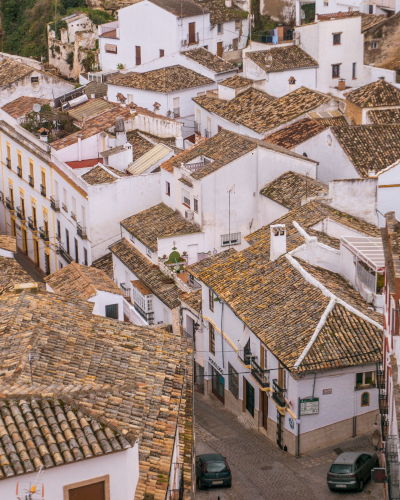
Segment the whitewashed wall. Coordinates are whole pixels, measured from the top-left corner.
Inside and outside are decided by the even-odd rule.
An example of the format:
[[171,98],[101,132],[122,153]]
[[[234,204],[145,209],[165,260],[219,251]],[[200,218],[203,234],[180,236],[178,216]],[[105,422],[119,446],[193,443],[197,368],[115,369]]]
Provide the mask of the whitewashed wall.
[[115,294],[103,291],[97,291],[96,295],[87,300],[89,302],[93,302],[94,304],[93,314],[105,317],[105,308],[107,305],[111,305],[118,304],[118,320],[123,322],[124,318],[124,299],[122,295]]
[[400,219],[400,163],[398,163],[393,166],[380,173],[378,177],[378,209],[380,213],[378,213],[379,221],[379,226],[381,227],[385,226],[385,218],[380,214],[385,214],[390,211],[395,211],[397,219]]

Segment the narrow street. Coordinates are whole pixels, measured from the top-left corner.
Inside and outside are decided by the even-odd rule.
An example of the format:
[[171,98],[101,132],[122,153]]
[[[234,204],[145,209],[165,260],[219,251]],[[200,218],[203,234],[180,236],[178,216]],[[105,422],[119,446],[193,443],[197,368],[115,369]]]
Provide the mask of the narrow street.
[[370,439],[366,436],[361,436],[309,454],[297,459],[289,455],[270,442],[247,422],[246,418],[239,418],[224,408],[220,402],[212,395],[207,397],[195,392],[196,450],[196,454],[216,452],[226,457],[232,471],[233,483],[231,488],[221,487],[196,492],[196,499],[225,500],[327,500],[338,498],[343,499],[374,500],[383,499],[383,486],[369,482],[362,493],[351,493],[331,492],[326,485],[326,474],[331,464],[338,454],[333,450],[339,448],[343,451],[374,451]]

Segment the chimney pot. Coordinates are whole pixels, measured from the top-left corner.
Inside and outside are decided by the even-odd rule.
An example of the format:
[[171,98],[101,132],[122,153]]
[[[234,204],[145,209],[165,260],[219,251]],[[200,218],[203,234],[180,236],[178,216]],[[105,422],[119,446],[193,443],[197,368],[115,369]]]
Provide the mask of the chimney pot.
[[338,90],[342,91],[346,90],[346,80],[344,79],[339,79],[338,84]]
[[276,260],[287,252],[286,241],[286,228],[284,224],[270,225],[270,261],[275,261]]

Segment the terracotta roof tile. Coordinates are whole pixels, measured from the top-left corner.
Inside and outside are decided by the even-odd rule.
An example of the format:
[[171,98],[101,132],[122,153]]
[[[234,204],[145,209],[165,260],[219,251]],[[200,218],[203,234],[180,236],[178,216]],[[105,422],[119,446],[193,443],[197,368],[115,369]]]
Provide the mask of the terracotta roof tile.
[[180,300],[186,305],[195,311],[195,312],[200,313],[202,309],[202,293],[201,288],[200,290],[188,293],[181,293],[180,296]]
[[237,70],[237,68],[232,64],[226,61],[220,57],[212,53],[203,47],[198,48],[190,50],[180,53],[189,59],[190,59],[200,64],[206,68],[217,73],[222,73]]
[[400,89],[394,86],[382,79],[381,79],[358,88],[345,94],[347,100],[362,108],[386,106],[400,106]]
[[291,210],[301,207],[302,198],[318,196],[328,191],[328,186],[321,182],[301,174],[289,171],[279,177],[269,184],[264,187],[260,192],[263,195]]
[[87,172],[81,176],[82,179],[89,184],[93,185],[97,185],[102,184],[111,183],[115,182],[118,178],[110,174],[106,169],[99,165],[97,165]]
[[377,172],[382,170],[389,166],[400,158],[400,125],[360,125],[362,126],[332,127],[331,129],[334,135],[361,177],[367,177],[371,168]]
[[371,123],[376,125],[393,124],[400,124],[400,108],[396,109],[372,110],[367,112],[367,115]]
[[92,267],[102,270],[107,276],[113,280],[113,268],[112,257],[112,253],[108,252],[110,253],[108,253],[92,262]]
[[363,33],[370,28],[377,25],[383,21],[387,18],[385,14],[381,15],[375,15],[358,12],[354,11],[355,12],[343,12],[323,14],[318,14],[318,21],[329,21],[333,19],[337,19],[357,17],[361,17],[361,32]]
[[[198,4],[204,8],[211,12],[210,19],[212,25],[214,26],[217,24],[226,22],[234,20],[244,19],[248,17],[248,13],[239,8],[234,2],[231,7],[227,7],[224,0],[198,0]],[[238,34],[239,36],[239,29]]]
[[17,119],[23,117],[29,113],[33,111],[34,104],[38,104],[42,105],[50,103],[50,100],[34,97],[22,96],[6,104],[2,108],[3,110],[14,118]]
[[121,226],[125,228],[130,233],[152,251],[157,253],[158,247],[158,237],[162,237],[176,235],[200,232],[200,229],[169,207],[163,203],[159,204],[137,214],[125,219],[121,222]]
[[323,125],[320,121],[307,118],[305,118],[299,121],[265,137],[266,141],[288,149],[290,149],[317,135],[326,129],[327,127]]
[[32,282],[32,278],[21,266],[17,261],[13,258],[4,257],[0,256],[0,294],[5,292],[11,290],[15,284],[28,283]]
[[108,79],[108,84],[157,92],[170,92],[207,85],[216,84],[213,80],[194,71],[179,65],[177,65],[141,73],[130,72],[125,74],[120,73]]
[[31,67],[12,59],[5,59],[0,62],[0,86],[4,86],[12,84],[18,80],[27,76],[35,70]]
[[135,162],[138,159],[153,148],[155,146],[151,142],[142,136],[136,129],[135,131],[127,133],[128,142],[133,145],[133,156]]
[[234,76],[222,81],[223,82],[219,82],[219,84],[229,88],[235,89],[254,84],[254,81],[244,77],[240,75],[234,75]]
[[154,4],[175,15],[178,17],[182,17],[199,16],[204,14],[202,13],[208,13],[207,8],[202,7],[202,5],[195,2],[191,0],[149,0]]
[[95,98],[99,98],[106,97],[108,92],[108,85],[105,83],[90,81],[84,88],[84,93],[90,97],[94,94]]
[[8,251],[15,252],[17,251],[16,237],[11,236],[7,235],[0,235],[0,249],[3,249]]
[[318,62],[315,60],[300,47],[291,45],[286,47],[274,47],[268,50],[251,52],[247,52],[245,57],[250,59],[262,69],[268,73],[284,71],[292,69],[318,67]]

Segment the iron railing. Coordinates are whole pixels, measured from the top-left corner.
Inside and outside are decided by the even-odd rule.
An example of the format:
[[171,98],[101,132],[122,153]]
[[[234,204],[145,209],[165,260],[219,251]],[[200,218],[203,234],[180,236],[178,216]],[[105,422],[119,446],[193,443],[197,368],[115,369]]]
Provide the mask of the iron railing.
[[34,177],[29,175],[29,185],[32,187],[34,187]]
[[76,213],[75,215],[72,211],[71,213],[71,218],[76,221],[77,221],[77,218]]
[[49,231],[46,231],[43,227],[39,227],[39,234],[41,238],[45,241],[49,241]]
[[50,196],[50,200],[51,206],[54,211],[59,212],[60,210],[60,204],[58,200],[57,200],[52,196]]
[[22,177],[22,168],[19,166],[17,166],[17,174],[21,179]]
[[281,388],[278,384],[278,383],[277,379],[273,379],[273,392],[272,397],[277,404],[281,407],[286,407],[286,403],[285,399],[283,395],[286,391],[286,389]]
[[6,204],[7,208],[11,209],[9,210],[14,210],[14,201],[7,197],[6,198]]
[[64,203],[62,203],[62,207],[64,211],[68,213],[68,206]]
[[78,222],[77,224],[77,231],[78,237],[79,235],[81,239],[87,239],[87,236],[86,227],[81,226]]
[[17,216],[18,218],[23,221],[26,219],[25,214],[25,210],[23,209],[20,208],[22,207],[18,207],[16,208]]
[[130,287],[128,288],[125,283],[120,283],[120,287],[124,294],[126,298],[130,299],[131,297],[131,289]]
[[201,129],[201,124],[195,121],[194,124],[194,132],[197,134],[199,134]]
[[11,159],[10,158],[6,158],[6,166],[10,169],[12,168],[11,161]]
[[252,354],[250,350],[245,349],[243,350],[239,350],[238,355],[239,360],[245,365],[248,366],[250,366],[251,362]]
[[257,381],[261,386],[263,388],[268,388],[270,384],[269,381],[269,370],[263,370],[256,362],[252,356],[251,361],[251,374]]
[[29,215],[28,220],[28,224],[30,228],[34,231],[38,230],[37,229],[37,224],[36,220],[35,220],[31,217]]
[[57,245],[56,252],[61,255],[68,264],[72,262],[73,262],[74,259],[72,257],[67,251],[62,244],[63,243],[58,243]]
[[187,164],[184,165],[185,169],[189,171],[190,172],[194,172],[200,169],[200,168],[204,167],[205,163],[203,162],[199,162],[195,163]]
[[41,184],[40,187],[40,191],[42,195],[42,196],[46,197],[46,186],[45,186]]

